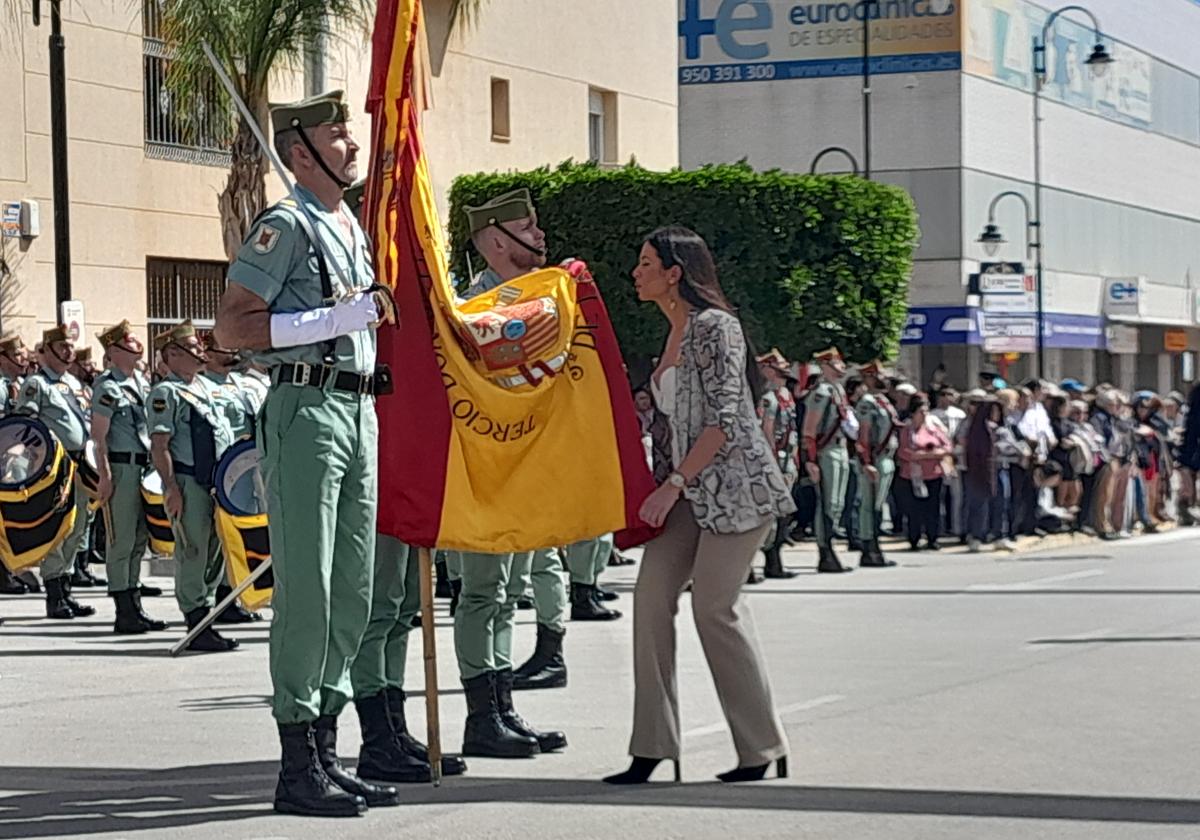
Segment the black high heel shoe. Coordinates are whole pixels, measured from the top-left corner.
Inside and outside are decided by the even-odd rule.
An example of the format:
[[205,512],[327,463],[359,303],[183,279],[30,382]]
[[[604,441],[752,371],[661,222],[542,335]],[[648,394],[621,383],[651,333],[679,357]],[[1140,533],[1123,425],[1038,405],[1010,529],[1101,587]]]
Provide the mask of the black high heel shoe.
[[[771,763],[748,767],[740,767],[716,776],[720,781],[726,783],[751,782],[763,780]],[[782,779],[788,777],[788,762],[786,756],[775,760],[776,778]]]
[[[653,772],[663,759],[647,758],[634,756],[630,766],[626,771],[603,778],[604,783],[615,785],[633,785],[647,783]],[[681,768],[679,759],[670,759],[674,767],[674,783],[681,783]]]

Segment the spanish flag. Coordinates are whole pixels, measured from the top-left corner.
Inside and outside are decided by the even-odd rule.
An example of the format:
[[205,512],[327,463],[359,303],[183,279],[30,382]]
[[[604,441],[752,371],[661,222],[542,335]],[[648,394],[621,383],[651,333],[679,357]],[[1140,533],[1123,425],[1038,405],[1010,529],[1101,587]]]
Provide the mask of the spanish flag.
[[420,134],[419,48],[422,23],[421,0],[381,0],[377,8],[368,109],[373,119],[366,216],[376,251],[379,280],[393,288],[401,319],[400,328],[384,328],[379,335],[380,361],[392,367],[395,392],[379,399],[379,530],[412,545],[494,553],[521,551],[568,544],[616,531],[619,545],[637,544],[650,536],[637,513],[653,486],[615,334],[595,284],[581,267],[544,269],[514,280],[462,304],[450,285],[447,256]]

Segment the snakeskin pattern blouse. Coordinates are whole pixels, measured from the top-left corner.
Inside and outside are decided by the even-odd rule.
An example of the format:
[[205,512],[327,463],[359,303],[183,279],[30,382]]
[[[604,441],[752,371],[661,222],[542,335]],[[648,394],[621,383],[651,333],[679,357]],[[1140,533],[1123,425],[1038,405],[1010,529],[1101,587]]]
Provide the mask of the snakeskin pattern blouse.
[[707,427],[718,427],[728,439],[708,466],[682,492],[691,504],[696,521],[705,530],[721,534],[745,533],[796,511],[790,492],[762,428],[745,371],[747,347],[740,323],[735,316],[718,308],[692,312],[683,336],[672,403],[661,407],[670,419],[677,460],[687,454]]

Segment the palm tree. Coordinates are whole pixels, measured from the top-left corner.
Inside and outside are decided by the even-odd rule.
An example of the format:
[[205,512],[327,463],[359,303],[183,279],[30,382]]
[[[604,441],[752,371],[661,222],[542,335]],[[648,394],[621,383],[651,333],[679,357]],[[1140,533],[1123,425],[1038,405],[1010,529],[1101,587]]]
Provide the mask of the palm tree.
[[[306,46],[340,31],[368,31],[375,0],[159,0],[164,39],[174,48],[167,85],[179,101],[202,101],[209,117],[214,113],[236,129],[233,133],[229,176],[218,200],[224,248],[230,261],[235,257],[253,220],[266,205],[264,181],[268,165],[249,126],[222,97],[204,96],[212,90],[212,71],[201,45],[207,41],[241,98],[265,133],[269,127],[268,94],[272,72],[281,68],[296,68],[301,64]],[[450,0],[448,12],[453,26],[470,25],[485,0]]]

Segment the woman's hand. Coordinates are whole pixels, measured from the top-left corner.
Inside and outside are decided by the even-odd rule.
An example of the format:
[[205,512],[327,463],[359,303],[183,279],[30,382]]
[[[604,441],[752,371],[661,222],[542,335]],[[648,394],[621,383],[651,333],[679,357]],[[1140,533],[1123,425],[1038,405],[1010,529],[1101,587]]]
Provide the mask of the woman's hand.
[[653,527],[657,528],[662,526],[671,510],[677,502],[681,493],[680,489],[668,483],[664,483],[649,495],[640,508],[639,515],[644,522]]

